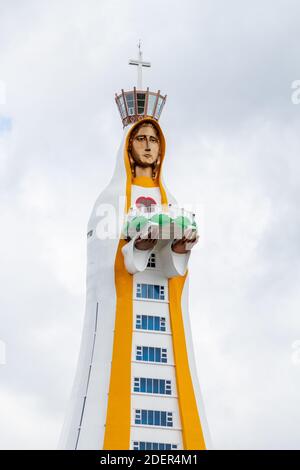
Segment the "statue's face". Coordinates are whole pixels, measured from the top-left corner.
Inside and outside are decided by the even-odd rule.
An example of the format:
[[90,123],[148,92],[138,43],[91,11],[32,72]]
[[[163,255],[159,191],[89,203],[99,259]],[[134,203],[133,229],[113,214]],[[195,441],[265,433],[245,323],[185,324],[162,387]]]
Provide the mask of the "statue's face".
[[158,161],[160,148],[160,141],[158,136],[156,132],[153,128],[154,127],[145,125],[140,127],[134,137],[132,142],[131,153],[133,159],[138,166],[145,167],[151,166]]

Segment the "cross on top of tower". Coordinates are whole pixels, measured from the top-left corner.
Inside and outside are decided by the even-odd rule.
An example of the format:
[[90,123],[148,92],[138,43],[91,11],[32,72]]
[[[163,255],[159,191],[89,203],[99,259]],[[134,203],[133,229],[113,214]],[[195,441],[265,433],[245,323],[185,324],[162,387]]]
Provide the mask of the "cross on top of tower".
[[129,60],[129,65],[134,65],[138,67],[137,70],[137,88],[138,90],[142,90],[142,68],[145,67],[151,67],[151,63],[149,62],[144,62],[142,58],[141,42],[139,39],[138,50],[139,50],[138,55],[138,59],[133,59]]
[[151,118],[158,121],[165,103],[167,95],[162,96],[159,89],[157,92],[150,91],[149,88],[143,90],[142,79],[142,68],[151,66],[150,62],[143,61],[141,47],[141,42],[139,39],[138,50],[138,59],[133,59],[129,61],[129,65],[136,65],[138,74],[137,79],[137,87],[134,86],[132,90],[125,91],[122,89],[120,94],[115,93],[115,100],[118,107],[123,125],[125,127],[130,124],[138,121],[147,117]]

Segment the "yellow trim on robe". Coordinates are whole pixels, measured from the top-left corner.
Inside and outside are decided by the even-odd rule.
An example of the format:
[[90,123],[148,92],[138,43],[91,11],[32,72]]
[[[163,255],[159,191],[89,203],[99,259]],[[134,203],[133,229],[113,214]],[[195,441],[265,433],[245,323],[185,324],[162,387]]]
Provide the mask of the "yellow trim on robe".
[[144,176],[138,176],[140,177],[136,177],[132,178],[132,184],[135,185],[143,187],[158,187],[159,185],[158,179],[153,180],[152,178]]
[[175,369],[180,414],[182,427],[183,447],[187,450],[206,450],[205,441],[195,398],[194,389],[190,372],[187,352],[183,319],[182,315],[181,302],[182,293],[188,270],[184,276],[179,276],[169,279],[168,285],[169,287],[169,304],[170,318],[173,342]]
[[[120,239],[115,260],[116,311],[114,338],[108,399],[106,423],[103,450],[128,450],[130,446],[131,394],[131,365],[132,343],[133,317],[133,279],[132,275],[128,273],[125,267],[123,255],[121,249],[127,241]],[[126,213],[131,205],[131,175],[130,164],[127,151],[130,133],[128,133],[126,139],[124,151],[124,161],[126,173]]]
[[106,424],[103,450],[129,450],[130,432],[131,371],[131,361],[133,318],[133,306],[132,275],[128,273],[124,266],[123,253],[120,251],[126,242],[125,240],[120,240],[116,257],[115,266],[116,304],[116,314],[114,339],[108,402]]

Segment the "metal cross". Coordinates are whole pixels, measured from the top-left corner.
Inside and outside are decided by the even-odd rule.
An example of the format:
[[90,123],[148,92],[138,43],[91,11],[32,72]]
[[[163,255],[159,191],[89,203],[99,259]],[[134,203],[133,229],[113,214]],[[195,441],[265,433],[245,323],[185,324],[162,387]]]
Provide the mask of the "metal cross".
[[139,39],[138,50],[139,48],[139,58],[136,60],[132,59],[129,61],[129,65],[135,65],[138,67],[137,72],[138,72],[137,81],[137,88],[138,90],[142,90],[142,68],[145,67],[151,67],[151,63],[149,62],[143,62],[142,58],[141,43]]

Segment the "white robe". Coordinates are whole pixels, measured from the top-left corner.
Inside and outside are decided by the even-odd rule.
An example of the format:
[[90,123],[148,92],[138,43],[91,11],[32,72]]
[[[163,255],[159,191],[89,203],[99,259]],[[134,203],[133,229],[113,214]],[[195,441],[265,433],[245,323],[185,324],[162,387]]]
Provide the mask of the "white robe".
[[[183,425],[178,407],[178,400],[175,377],[173,372],[173,388],[174,396],[160,399],[134,394],[132,390],[134,375],[141,372],[141,365],[135,361],[137,341],[144,339],[146,334],[159,344],[163,336],[168,345],[168,356],[172,362],[170,368],[176,369],[172,347],[172,334],[170,327],[166,335],[157,335],[135,331],[135,317],[138,300],[132,299],[131,361],[126,367],[130,367],[131,377],[125,376],[124,394],[131,394],[124,398],[124,407],[130,406],[130,424],[120,423],[120,444],[118,444],[118,428],[115,421],[109,419],[113,415],[116,392],[115,381],[117,377],[112,366],[117,351],[116,333],[120,319],[116,314],[118,307],[115,262],[119,256],[118,251],[121,235],[121,224],[117,229],[116,235],[101,240],[98,235],[99,222],[103,216],[103,207],[112,208],[116,211],[117,219],[121,220],[128,207],[138,194],[152,194],[159,202],[162,191],[158,188],[143,188],[131,185],[131,201],[126,201],[128,186],[128,169],[124,163],[124,154],[129,133],[136,123],[124,129],[123,138],[117,156],[115,171],[110,183],[99,196],[95,204],[88,224],[86,298],[86,307],[81,345],[73,388],[59,445],[63,449],[105,449],[112,441],[111,448],[131,449],[143,431],[145,436],[141,438],[153,441],[153,427],[135,425],[135,411],[137,406],[160,411],[168,399],[173,413],[174,442],[179,448],[184,448],[184,435],[191,433],[190,429],[181,429]],[[199,416],[206,449],[212,447],[196,370],[188,308],[188,273],[185,279],[181,297],[181,308],[184,327],[186,349],[195,405]],[[189,255],[176,255],[167,244],[158,257],[159,268],[155,274],[157,282],[166,283],[168,277],[185,274]],[[151,253],[138,253],[132,242],[127,244],[123,254],[125,258],[124,262],[133,278],[133,293],[138,280],[146,282],[149,271],[146,266]],[[166,188],[160,176],[168,202],[175,204],[175,200]],[[157,374],[161,374],[162,366],[147,365]],[[165,443],[166,429],[155,429]],[[121,441],[122,431],[128,426],[128,439]],[[183,409],[188,410],[189,404],[185,403]],[[122,399],[122,390],[120,390],[119,402]],[[153,302],[157,310],[159,302]],[[168,318],[168,309],[164,312]],[[170,326],[169,318],[166,325]],[[109,431],[113,437],[108,437]],[[181,378],[177,374],[177,381]],[[130,379],[130,391],[128,384]]]

